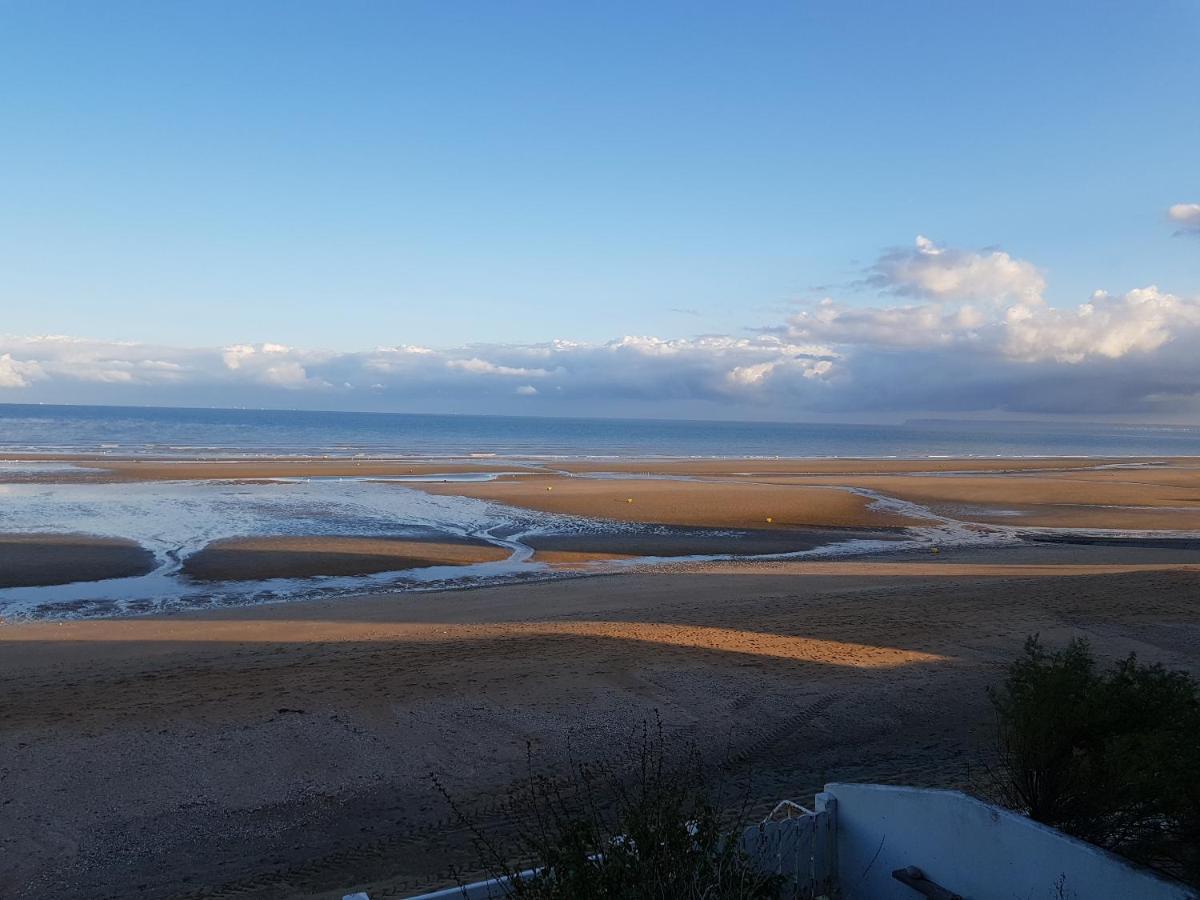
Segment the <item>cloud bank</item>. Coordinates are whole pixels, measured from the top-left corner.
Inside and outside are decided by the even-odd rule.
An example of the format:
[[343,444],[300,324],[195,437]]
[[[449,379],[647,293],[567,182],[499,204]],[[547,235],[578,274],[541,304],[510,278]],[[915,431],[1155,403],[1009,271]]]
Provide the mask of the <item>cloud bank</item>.
[[[793,419],[814,415],[855,419],[926,414],[1050,414],[1197,421],[1200,411],[1200,298],[1172,294],[1152,285],[1115,296],[1101,291],[1069,309],[1047,304],[1045,278],[1035,265],[999,250],[972,251],[944,247],[921,235],[912,247],[885,252],[867,271],[867,282],[881,293],[875,306],[825,300],[803,307],[784,321],[746,336],[710,335],[678,339],[629,336],[598,344],[561,341],[436,349],[399,343],[356,353],[308,349],[269,343],[193,348],[96,341],[64,336],[0,337],[0,401],[143,403],[534,414],[685,416]],[[1187,212],[1172,217],[1186,226]]]

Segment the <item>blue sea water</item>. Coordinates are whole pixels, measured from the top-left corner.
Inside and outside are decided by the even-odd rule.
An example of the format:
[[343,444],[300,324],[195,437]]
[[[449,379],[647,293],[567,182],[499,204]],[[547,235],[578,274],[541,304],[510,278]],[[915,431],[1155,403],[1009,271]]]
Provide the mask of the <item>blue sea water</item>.
[[0,453],[102,453],[114,455],[224,456],[301,455],[426,457],[494,454],[500,456],[824,457],[1173,456],[1200,455],[1200,427],[1167,426],[928,421],[894,425],[823,424],[626,419],[542,418],[266,410],[0,405]]

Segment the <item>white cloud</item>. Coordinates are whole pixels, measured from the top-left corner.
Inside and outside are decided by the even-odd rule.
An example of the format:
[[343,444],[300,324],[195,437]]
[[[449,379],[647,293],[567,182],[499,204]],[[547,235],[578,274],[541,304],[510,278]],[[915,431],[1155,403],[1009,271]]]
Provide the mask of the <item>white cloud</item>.
[[1091,357],[1121,358],[1131,354],[1149,354],[1176,339],[1194,340],[1200,327],[1200,302],[1161,292],[1154,285],[1116,297],[1100,292],[1073,310],[1011,308],[1006,315],[1006,338],[1002,350],[1011,357],[1028,360],[1053,360],[1064,363],[1077,364]]
[[1167,216],[1178,228],[1177,234],[1189,234],[1200,235],[1200,203],[1180,203],[1171,206],[1168,210]]
[[292,389],[298,389],[308,387],[328,387],[328,384],[318,379],[310,379],[306,369],[299,363],[292,360],[275,365],[269,366],[262,370],[261,379],[264,383]]
[[476,357],[466,359],[451,359],[446,361],[446,365],[450,368],[474,374],[541,378],[550,374],[548,370],[537,368],[526,368],[501,365]]
[[252,345],[242,344],[227,347],[223,353],[223,361],[227,368],[234,370],[241,368],[242,362],[250,358],[256,353],[256,349]]
[[869,271],[868,283],[901,295],[937,300],[969,300],[991,302],[1011,301],[1034,305],[1041,303],[1045,287],[1044,277],[1034,265],[998,250],[976,252],[943,247],[923,235],[917,235],[914,248],[894,250],[882,256]]
[[727,373],[726,378],[731,384],[746,388],[758,388],[766,384],[771,378],[781,375],[797,375],[806,379],[821,379],[831,375],[835,372],[833,360],[827,359],[809,359],[784,358],[771,361],[735,367]]
[[972,305],[957,305],[939,303],[880,307],[853,307],[828,298],[789,319],[789,333],[793,338],[836,344],[863,344],[894,348],[932,346],[951,343],[970,338],[988,322],[988,316]]
[[321,378],[310,376],[306,365],[328,359],[332,354],[316,351],[297,351],[285,345],[267,342],[259,345],[239,344],[223,348],[221,359],[226,369],[242,376],[247,380],[261,384],[293,390],[304,389],[326,389],[330,387],[330,383]]
[[552,397],[565,403],[724,403],[736,396],[765,403],[769,394],[756,389],[769,382],[772,392],[795,393],[803,382],[819,381],[832,371],[836,355],[826,347],[765,335],[743,338],[720,336],[667,340],[649,337],[628,337],[601,344],[558,341],[540,344],[476,346],[444,350],[399,346],[358,353],[337,353],[267,344],[236,344],[220,348],[182,348],[97,342],[63,338],[0,338],[0,385],[28,390],[35,374],[46,380],[46,394],[86,381],[122,387],[130,400],[138,391],[189,403],[188,396],[221,396],[228,403],[260,402],[274,391],[301,392],[387,398],[398,404],[434,397],[446,398],[451,409],[460,404],[489,410],[491,399]]
[[999,251],[974,252],[942,247],[922,238],[913,250],[885,254],[870,270],[889,301],[866,306],[826,299],[753,336],[709,335],[676,339],[629,335],[601,344],[559,340],[541,343],[480,345],[436,349],[399,343],[363,352],[342,353],[269,343],[193,348],[96,341],[62,336],[0,337],[0,387],[9,399],[81,402],[270,405],[439,411],[678,416],[729,415],[795,419],[824,412],[852,416],[997,410],[1200,418],[1200,300],[1149,286],[1118,295],[1099,292],[1071,308],[1045,303],[1043,277],[1033,265]]
[[1097,291],[1089,301],[1069,310],[1016,303],[1004,308],[981,308],[969,305],[937,304],[897,307],[853,307],[827,300],[790,318],[787,331],[792,338],[824,341],[832,344],[891,350],[909,349],[931,351],[940,348],[968,349],[982,358],[990,356],[1023,361],[1052,361],[1073,365],[1092,357],[1120,358],[1135,353],[1150,353],[1175,340],[1200,338],[1200,301],[1162,292],[1154,285],[1116,297]]
[[23,388],[28,387],[32,380],[43,375],[39,363],[15,360],[10,353],[5,353],[0,356],[0,388]]

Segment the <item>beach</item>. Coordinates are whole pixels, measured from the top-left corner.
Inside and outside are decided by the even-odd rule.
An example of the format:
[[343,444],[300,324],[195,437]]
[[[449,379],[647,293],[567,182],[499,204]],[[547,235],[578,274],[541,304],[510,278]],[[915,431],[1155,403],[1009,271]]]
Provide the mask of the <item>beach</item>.
[[868,780],[965,787],[990,750],[986,693],[1031,632],[1051,643],[1085,635],[1105,659],[1135,650],[1145,659],[1193,669],[1200,663],[1200,559],[1181,566],[1170,551],[1123,549],[1118,562],[1096,547],[1044,547],[947,553],[936,559],[810,563],[704,563],[623,575],[406,596],[379,596],[150,617],[13,625],[0,629],[2,787],[3,893],[14,897],[203,896],[202,887],[230,897],[337,897],[355,887],[386,897],[450,882],[450,868],[473,871],[468,837],[433,786],[433,774],[472,815],[497,828],[493,804],[524,772],[529,741],[540,767],[621,745],[646,721],[660,716],[672,740],[696,740],[716,765],[728,757],[739,772],[750,764],[756,810],[785,797],[805,801],[825,780]]
[[[70,457],[16,457],[0,475],[9,526],[0,550],[22,558],[0,571],[0,587],[37,586],[143,574],[152,569],[139,596],[136,577],[125,584],[142,612],[167,582],[184,606],[223,601],[213,582],[268,582],[273,597],[310,596],[314,577],[343,578],[322,588],[344,592],[383,586],[387,572],[407,572],[409,581],[485,580],[596,571],[599,563],[654,557],[860,554],[893,543],[895,550],[1061,538],[1200,540],[1200,462],[1194,458],[881,459],[567,460],[527,459],[116,459],[82,455]],[[0,593],[0,615],[10,618],[49,604],[108,614],[121,609],[92,589],[22,593],[6,607]],[[238,602],[257,602],[262,592],[247,590]],[[370,574],[375,582],[357,584],[352,579]]]
[[[434,776],[472,817],[503,832],[496,804],[526,771],[528,748],[546,771],[626,745],[645,723],[660,718],[671,741],[697,743],[711,764],[732,778],[747,775],[756,813],[785,797],[805,802],[826,780],[865,780],[971,789],[992,750],[987,689],[1033,633],[1052,644],[1083,635],[1105,660],[1128,654],[1196,672],[1200,659],[1199,461],[1193,460],[874,460],[400,461],[396,460],[116,461],[86,457],[49,472],[29,459],[7,476],[6,513],[13,522],[103,508],[111,525],[143,536],[12,533],[1,543],[11,584],[45,584],[50,576],[116,580],[0,590],[0,599],[30,591],[188,586],[169,603],[47,605],[0,623],[0,895],[18,897],[340,897],[354,888],[396,897],[479,871],[467,831],[434,786]],[[145,576],[147,545],[169,571]],[[246,593],[245,584],[271,585],[273,593]],[[407,514],[398,534],[381,529]]]

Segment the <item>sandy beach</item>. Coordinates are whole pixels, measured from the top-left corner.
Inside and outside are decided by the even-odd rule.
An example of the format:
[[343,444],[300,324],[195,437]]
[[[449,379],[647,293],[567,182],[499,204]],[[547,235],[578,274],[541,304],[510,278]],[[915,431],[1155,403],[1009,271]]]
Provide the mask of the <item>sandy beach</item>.
[[[419,484],[422,490],[478,497],[541,510],[632,520],[745,527],[764,524],[769,516],[775,526],[822,525],[861,527],[892,527],[916,524],[919,518],[873,507],[871,499],[850,492],[860,490],[929,508],[933,512],[970,522],[1037,527],[1150,530],[1200,530],[1200,462],[1188,459],[1166,463],[1147,460],[1121,462],[1040,460],[988,461],[795,461],[764,464],[754,461],[625,466],[621,473],[704,479],[650,481],[616,477],[599,480],[558,475],[520,477],[500,476],[495,481],[465,485]],[[572,474],[587,475],[590,470],[575,466]]]
[[[46,515],[33,509],[24,518],[45,534],[21,533],[0,541],[0,585],[11,588],[137,575],[176,559],[181,593],[188,584],[367,576],[437,567],[468,567],[470,577],[492,577],[481,564],[499,564],[524,549],[529,565],[546,564],[559,574],[576,570],[594,573],[604,561],[628,563],[641,557],[750,556],[832,550],[858,542],[922,542],[931,546],[977,541],[1052,540],[1064,529],[1074,541],[1086,530],[1092,540],[1200,538],[1200,461],[1189,458],[1097,459],[844,459],[578,460],[468,458],[431,460],[311,459],[122,459],[79,457],[19,457],[17,467],[0,478],[33,498],[46,490],[91,491],[92,515],[66,521],[60,534],[42,526]],[[486,501],[494,512],[486,523],[477,508],[423,510],[439,521],[395,535],[361,523],[404,521],[413,492],[451,501]],[[162,527],[179,532],[177,548],[137,524],[173,506],[155,500],[157,485],[185,517],[200,515],[211,538],[199,546],[165,518]],[[156,563],[125,526],[86,534],[101,523],[108,495],[125,502],[136,493],[143,505],[127,515],[129,526],[158,541]],[[275,524],[250,521],[240,530],[229,503],[263,510],[299,491],[308,499],[277,509]],[[326,521],[321,508],[350,491],[378,508],[345,509],[338,521]],[[64,600],[55,610],[118,611],[90,596]],[[140,612],[153,608],[152,596],[137,599]],[[522,524],[504,522],[524,514]]]
[[[180,559],[180,578],[203,586],[214,608],[72,621],[12,621],[0,625],[0,896],[336,898],[353,889],[369,889],[373,898],[451,884],[450,868],[472,871],[470,843],[430,781],[437,774],[457,800],[498,829],[495,803],[525,769],[527,742],[542,766],[562,765],[569,752],[618,746],[649,717],[661,716],[671,737],[753,769],[752,796],[759,810],[784,797],[806,800],[826,780],[870,780],[970,788],[973,772],[988,758],[990,717],[984,689],[1035,632],[1051,643],[1085,635],[1105,658],[1136,651],[1144,658],[1195,671],[1200,664],[1200,540],[1189,531],[1200,506],[1200,464],[1193,460],[701,461],[521,465],[310,460],[182,463],[81,460],[79,472],[12,476],[15,486],[37,491],[74,482],[127,493],[161,483],[198,510],[194,485],[215,484],[220,502],[259,504],[312,478],[335,493],[301,493],[286,515],[299,517],[292,534],[238,533],[212,540]],[[357,495],[439,502],[465,497],[568,518],[519,539],[514,526],[444,537],[320,532],[327,512],[312,504],[335,495],[340,477]],[[366,593],[322,599],[220,607],[221,592],[244,579],[356,576],[424,565],[450,569],[493,563],[523,547],[556,578],[447,591]],[[0,570],[13,586],[102,578],[145,570],[146,550],[118,537],[11,534],[0,542]],[[869,541],[873,551],[857,557],[703,560],[693,557],[781,554]],[[397,482],[370,479],[490,471],[495,480]]]
[[448,882],[450,866],[472,867],[467,838],[430,784],[436,772],[460,801],[486,822],[495,799],[524,771],[526,740],[547,765],[562,762],[568,746],[598,748],[620,742],[647,717],[661,714],[670,734],[754,765],[753,794],[762,806],[782,797],[806,798],[821,782],[835,778],[962,786],[988,750],[986,687],[1031,632],[1053,642],[1086,635],[1106,658],[1136,649],[1143,657],[1194,669],[1200,661],[1200,553],[1125,548],[1117,552],[1083,545],[1031,547],[884,561],[688,565],[625,575],[422,595],[380,596],[153,617],[0,627],[0,749],[5,766],[0,813],[2,894],[17,897],[199,897],[203,888],[228,897],[337,897],[354,886],[385,897]]
[[[55,485],[117,490],[123,484],[142,491],[159,484],[165,491],[209,484],[232,495],[257,490],[264,502],[306,485],[334,498],[345,484],[387,501],[419,491],[434,497],[478,499],[511,510],[588,520],[595,526],[549,525],[524,532],[530,559],[566,571],[576,568],[594,572],[597,562],[652,557],[797,553],[854,541],[896,541],[947,521],[961,528],[1046,538],[1046,529],[1200,534],[1200,461],[1189,459],[738,460],[635,460],[457,459],[435,460],[303,459],[118,459],[83,457],[21,458],[27,467],[0,476],[19,488]],[[179,575],[200,582],[371,575],[434,566],[469,566],[506,559],[515,549],[493,528],[477,535],[453,527],[454,512],[444,524],[426,534],[344,533],[346,525],[322,524],[320,514],[297,508],[296,513],[313,523],[281,533],[220,529],[206,547],[180,549]],[[11,587],[116,577],[147,571],[147,556],[120,530],[101,534],[15,535],[0,546],[14,561],[0,570],[0,584]],[[70,525],[81,533],[95,518]]]

